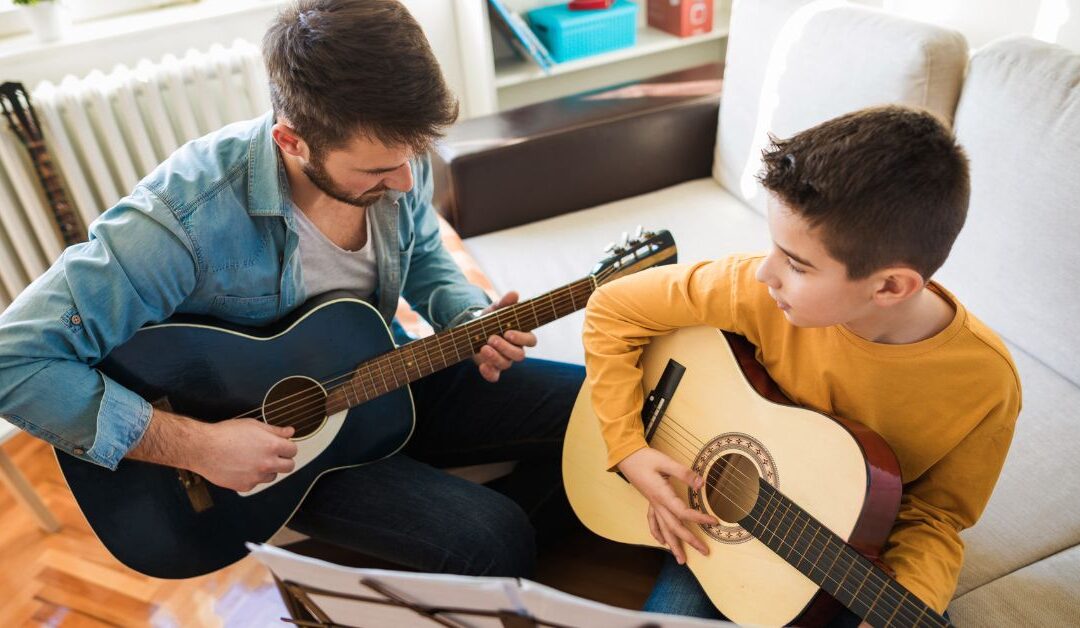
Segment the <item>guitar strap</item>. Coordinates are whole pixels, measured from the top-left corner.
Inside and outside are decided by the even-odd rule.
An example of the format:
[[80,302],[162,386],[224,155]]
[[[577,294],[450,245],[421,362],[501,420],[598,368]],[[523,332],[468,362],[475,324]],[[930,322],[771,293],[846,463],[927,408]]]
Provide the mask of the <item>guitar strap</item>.
[[85,241],[87,237],[86,229],[75,213],[48,152],[37,116],[31,104],[29,94],[21,82],[5,82],[0,87],[0,105],[11,129],[26,149],[29,154],[40,184],[45,193],[51,209],[54,221],[66,246]]

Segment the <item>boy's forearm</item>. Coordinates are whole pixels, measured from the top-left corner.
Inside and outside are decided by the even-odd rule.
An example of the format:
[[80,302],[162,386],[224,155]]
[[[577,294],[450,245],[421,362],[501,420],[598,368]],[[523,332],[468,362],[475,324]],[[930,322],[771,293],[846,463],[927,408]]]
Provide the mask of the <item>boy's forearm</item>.
[[626,418],[637,414],[643,401],[640,383],[642,375],[638,362],[640,355],[640,345],[628,339],[627,330],[631,328],[621,317],[606,294],[598,292],[590,299],[586,312],[583,336],[587,377],[592,387],[592,404],[599,421],[608,452],[608,469],[612,468],[628,455],[646,445],[640,423]]
[[916,479],[906,483],[897,520],[888,540],[882,558],[898,574],[896,579],[940,613],[946,608],[955,590],[963,562],[964,545],[960,538],[960,531],[976,524],[987,504],[1004,464],[1020,405],[1019,388],[1013,394],[938,462]]
[[901,508],[897,524],[889,538],[882,559],[894,571],[896,580],[920,599],[940,613],[946,609],[956,587],[963,559],[963,547],[955,529],[949,529],[950,524],[935,519],[930,515],[906,503]]

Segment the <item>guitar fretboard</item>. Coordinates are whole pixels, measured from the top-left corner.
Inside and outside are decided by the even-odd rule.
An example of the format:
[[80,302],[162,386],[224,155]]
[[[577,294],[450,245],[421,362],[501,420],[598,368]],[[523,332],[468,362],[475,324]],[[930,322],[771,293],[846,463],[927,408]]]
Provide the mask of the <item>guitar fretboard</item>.
[[875,627],[899,626],[926,627],[950,626],[946,619],[925,604],[843,540],[768,483],[759,479],[759,498],[753,509],[738,523],[774,552],[809,578],[837,600]]
[[509,306],[459,326],[407,344],[399,348],[365,362],[356,368],[344,383],[331,390],[326,408],[332,413],[351,408],[449,366],[470,358],[494,335],[501,335],[509,330],[530,331],[583,308],[596,287],[595,279],[587,277],[529,300]]
[[62,183],[54,168],[44,140],[43,132],[30,100],[29,94],[23,85],[17,82],[5,82],[0,87],[0,107],[12,131],[28,151],[37,176],[46,194],[55,222],[66,246],[85,241],[87,237],[86,231],[81,222],[76,216]]
[[67,194],[56,173],[46,146],[42,140],[35,140],[27,143],[27,148],[54,215],[54,219],[66,246],[86,241],[87,235],[67,199]]

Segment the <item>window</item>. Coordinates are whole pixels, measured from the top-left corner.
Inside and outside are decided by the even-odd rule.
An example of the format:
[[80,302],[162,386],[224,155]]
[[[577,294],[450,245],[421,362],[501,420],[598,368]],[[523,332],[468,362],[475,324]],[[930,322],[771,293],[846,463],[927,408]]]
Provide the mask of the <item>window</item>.
[[[78,2],[69,2],[65,4],[73,22],[75,23],[144,10],[150,10],[165,6],[193,2],[197,0],[82,0]],[[4,37],[29,32],[29,25],[11,0],[0,0],[0,37]]]

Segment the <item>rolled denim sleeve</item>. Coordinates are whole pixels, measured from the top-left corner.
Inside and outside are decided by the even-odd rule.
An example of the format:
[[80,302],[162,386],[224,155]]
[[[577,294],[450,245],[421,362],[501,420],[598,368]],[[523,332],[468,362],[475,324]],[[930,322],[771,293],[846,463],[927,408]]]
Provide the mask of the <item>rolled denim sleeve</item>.
[[413,219],[414,240],[410,269],[403,285],[403,295],[408,303],[437,330],[453,326],[490,304],[490,300],[481,288],[470,283],[443,245],[440,237],[438,220],[432,207],[433,185],[430,161],[426,157],[414,163],[415,186],[400,202],[409,203],[408,210]]
[[140,187],[91,225],[89,241],[66,249],[54,265],[30,285],[0,317],[0,414],[16,426],[77,457],[113,469],[142,436],[153,412],[149,403],[94,368],[112,349],[127,341],[142,325],[167,318],[196,286],[198,266],[193,246],[172,211],[148,189]]

